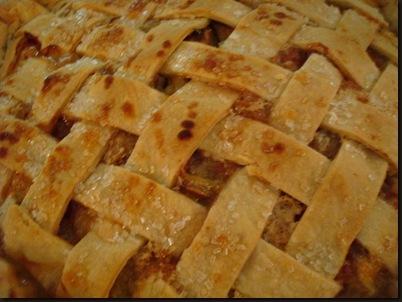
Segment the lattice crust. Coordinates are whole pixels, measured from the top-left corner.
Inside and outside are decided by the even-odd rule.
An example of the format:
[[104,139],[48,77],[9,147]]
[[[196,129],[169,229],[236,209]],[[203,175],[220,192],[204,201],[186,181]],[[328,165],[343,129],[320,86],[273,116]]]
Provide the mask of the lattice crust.
[[398,259],[398,54],[397,22],[392,10],[397,11],[397,1],[385,0],[223,0],[143,0],[110,1],[106,0],[2,0],[0,7],[0,297],[270,297],[291,298],[360,297],[397,297]]

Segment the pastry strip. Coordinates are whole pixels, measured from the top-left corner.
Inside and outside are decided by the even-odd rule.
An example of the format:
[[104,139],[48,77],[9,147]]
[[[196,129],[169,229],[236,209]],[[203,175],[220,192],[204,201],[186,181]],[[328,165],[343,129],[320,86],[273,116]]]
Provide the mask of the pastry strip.
[[313,195],[323,178],[329,166],[330,162],[326,157],[315,151],[304,144],[272,127],[256,121],[230,116],[218,123],[201,145],[200,148],[211,153],[214,157],[233,161],[239,164],[246,165],[250,173],[264,179],[300,201],[308,205]]
[[159,70],[165,61],[174,51],[186,37],[190,33],[197,29],[203,28],[207,26],[209,22],[207,19],[201,18],[202,19],[187,20],[189,19],[161,21],[162,23],[149,31],[139,47],[139,52],[134,52],[128,63],[127,72],[136,78],[150,84],[154,79]]
[[366,89],[370,89],[379,75],[379,70],[363,48],[355,42],[349,36],[329,29],[309,26],[306,26],[295,35],[291,41],[291,42],[300,47],[311,51],[315,51],[321,53],[326,56],[336,64],[343,72],[349,76],[361,86]]
[[0,5],[0,19],[3,19],[6,23],[11,24],[15,22],[19,22],[23,24],[40,15],[48,12],[48,10],[44,7],[35,1],[31,0],[23,0],[19,1],[3,1]]
[[356,142],[345,140],[322,183],[311,201],[309,206],[296,227],[286,247],[286,251],[300,262],[306,265],[321,274],[330,278],[334,278],[342,266],[351,244],[357,235],[373,207],[384,180],[388,165],[386,161]]
[[72,248],[72,246],[63,240],[44,230],[35,223],[24,209],[16,205],[11,205],[6,214],[3,221],[2,228],[4,235],[4,247],[7,253],[24,265],[24,266],[41,285],[50,293],[54,294],[62,274],[63,268],[68,255]]
[[328,5],[325,1],[321,0],[300,0],[296,1],[292,0],[271,0],[269,1],[281,4],[301,14],[306,16],[310,19],[318,24],[318,25],[330,28],[335,28],[337,24],[341,18],[341,14],[338,8],[333,6]]
[[8,77],[4,79],[4,83],[1,84],[0,91],[8,94],[24,102],[24,103],[31,104],[35,102],[39,96],[43,81],[44,81],[51,71],[52,66],[49,61],[38,58],[28,58],[13,74]]
[[99,75],[95,74],[89,79],[75,96],[73,100],[63,109],[63,114],[70,117],[93,121],[101,124],[115,127],[137,135],[141,133],[147,122],[156,109],[167,99],[166,95],[138,81],[113,75]]
[[293,137],[305,143],[309,143],[314,137],[316,131],[320,125],[328,110],[330,103],[335,96],[341,83],[342,77],[339,72],[325,57],[316,54],[312,54],[305,63],[294,75],[274,106],[270,118],[270,124],[276,128]]
[[76,187],[74,199],[86,206],[96,211],[101,215],[119,223],[139,234],[155,242],[160,246],[176,255],[180,254],[189,244],[200,228],[207,212],[203,207],[186,197],[162,186],[144,177],[117,166],[109,166],[100,164],[90,176],[82,183]]
[[0,164],[0,207],[4,201],[4,199],[6,196],[7,190],[11,181],[12,173],[12,171],[4,166]]
[[388,115],[397,120],[398,114],[398,68],[392,64],[388,64],[388,65],[381,75],[371,91],[369,97],[369,104]]
[[348,10],[343,14],[341,19],[337,25],[336,31],[347,35],[351,37],[355,41],[364,49],[366,50],[373,40],[379,26],[378,24],[365,17],[354,10]]
[[144,175],[170,188],[174,183],[178,173],[211,130],[228,112],[232,105],[239,96],[236,92],[217,86],[213,86],[200,82],[191,81],[171,96],[153,116],[145,127],[126,165],[133,171]]
[[97,234],[91,231],[73,247],[67,258],[59,286],[56,294],[58,297],[75,298],[107,298],[110,290],[123,267],[127,263],[128,259],[132,257],[141,245],[143,241],[127,235],[127,237],[121,236],[113,241],[106,241]]
[[110,129],[104,128],[84,122],[74,124],[70,132],[54,149],[49,155],[45,162],[42,170],[34,180],[21,205],[26,208],[36,222],[45,230],[55,234],[58,231],[59,225],[72,196],[75,185],[84,180],[92,168],[96,166],[102,155],[107,142],[111,136],[112,132]]
[[244,16],[231,34],[220,46],[221,49],[258,57],[262,59],[267,59],[275,56],[280,49],[300,27],[308,21],[295,13],[288,10],[284,7],[270,4],[265,5],[261,5],[256,9]]
[[187,77],[191,77],[198,80],[205,81],[228,85],[236,89],[242,90],[246,89],[265,99],[270,99],[279,96],[285,87],[290,78],[292,73],[290,71],[261,59],[234,53],[195,42],[183,42],[169,58],[159,71],[163,74]]
[[163,10],[156,15],[157,18],[186,18],[203,17],[221,22],[232,27],[236,27],[242,17],[250,11],[250,8],[237,1],[231,0],[222,0],[218,1],[212,0],[198,0],[192,1],[182,0],[177,3],[171,4],[167,4]]
[[332,298],[340,291],[341,287],[338,283],[321,275],[295,260],[294,258],[265,241],[260,239],[256,247],[243,268],[233,287],[246,296],[257,298]]
[[340,7],[347,8],[351,8],[366,16],[383,27],[388,27],[388,24],[378,9],[368,4],[361,0],[329,0],[329,2],[334,4]]
[[41,170],[44,163],[48,156],[57,144],[55,140],[37,128],[33,126],[28,122],[16,119],[6,116],[0,116],[0,163],[11,170],[23,173],[33,179],[38,175]]
[[42,128],[49,131],[60,115],[63,108],[71,99],[76,91],[77,91],[86,78],[97,69],[103,66],[101,62],[87,58],[83,58],[76,62],[64,66],[51,73],[42,83],[43,85],[39,96],[37,100],[33,105],[30,118],[38,124]]
[[77,46],[77,52],[88,57],[95,57],[102,60],[114,60],[120,62],[127,60],[130,56],[135,54],[139,49],[139,47],[145,35],[146,34],[141,31],[124,24],[108,24],[106,25],[96,27],[92,32],[83,38],[81,43]]
[[370,251],[370,253],[374,254],[380,258],[381,260],[389,269],[394,275],[398,276],[398,211],[381,199],[378,198],[374,206],[357,237],[358,241]]
[[391,118],[387,115],[377,110],[371,106],[360,102],[352,98],[336,98],[332,102],[329,110],[323,121],[322,125],[333,131],[354,139],[369,146],[384,156],[396,167],[398,167],[398,124],[397,120]]
[[279,195],[279,191],[249,175],[246,170],[242,168],[229,180],[209,211],[202,227],[189,247],[183,253],[177,265],[177,279],[187,297],[226,297],[233,283],[259,240],[268,218],[271,213]]
[[377,33],[374,37],[374,38],[371,45],[374,49],[383,55],[391,60],[394,64],[398,66],[398,40],[392,33],[384,31],[384,32]]

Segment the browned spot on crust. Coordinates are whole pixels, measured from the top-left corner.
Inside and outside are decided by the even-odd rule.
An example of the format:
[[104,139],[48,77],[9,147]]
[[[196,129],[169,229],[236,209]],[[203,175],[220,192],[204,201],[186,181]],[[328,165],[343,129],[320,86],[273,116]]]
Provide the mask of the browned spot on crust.
[[171,46],[171,42],[168,40],[167,40],[163,42],[163,48],[170,48]]
[[113,106],[112,102],[110,102],[102,105],[100,112],[100,119],[103,120],[107,120],[109,118],[109,114],[113,107]]
[[161,116],[160,112],[157,112],[152,116],[151,121],[156,123],[160,122],[162,117]]
[[161,50],[157,52],[157,57],[163,57],[165,54],[166,53],[162,50]]
[[68,75],[59,74],[55,73],[57,74],[49,75],[44,81],[44,83],[41,90],[42,93],[45,93],[52,89],[55,84],[60,83],[65,84],[70,80],[70,76]]
[[197,102],[193,102],[189,105],[188,106],[187,108],[191,110],[192,109],[196,108],[198,105],[198,103]]
[[187,120],[186,120],[182,122],[181,125],[182,127],[186,129],[190,129],[194,128],[195,125],[193,121]]
[[134,108],[131,103],[125,102],[122,106],[121,108],[125,116],[126,115],[128,117],[133,117],[135,113],[134,110]]
[[183,131],[179,132],[178,137],[179,140],[188,140],[192,138],[193,136],[192,132],[190,130],[186,129],[187,130],[181,130]]
[[46,57],[50,57],[55,60],[59,60],[62,54],[62,52],[61,48],[56,45],[52,44],[43,49],[39,52],[39,56]]
[[56,180],[58,174],[63,171],[67,171],[71,169],[73,164],[72,161],[71,157],[72,151],[68,146],[57,146],[54,151],[55,155],[50,155],[48,159],[48,165],[46,169],[47,174],[48,173],[50,181],[53,182]]
[[281,25],[282,23],[282,21],[274,19],[272,19],[271,21],[270,19],[270,24],[277,26]]
[[164,139],[162,130],[159,128],[155,130],[156,145],[157,149],[161,150],[163,148],[164,144]]
[[279,143],[278,143],[274,145],[273,146],[268,144],[265,142],[261,144],[262,150],[262,151],[267,154],[276,153],[281,154],[285,150],[285,146],[283,144]]
[[326,56],[329,54],[329,50],[328,47],[327,47],[321,43],[317,42],[312,42],[314,43],[309,43],[307,46],[307,50],[310,51],[315,51],[320,53]]
[[4,147],[0,147],[0,158],[4,158],[6,157],[8,153],[8,149]]
[[0,141],[7,141],[12,145],[18,142],[19,141],[19,137],[13,133],[9,132],[0,132]]
[[195,111],[189,111],[187,115],[188,117],[192,119],[196,118],[197,114]]
[[109,75],[105,78],[104,83],[104,87],[105,89],[109,89],[112,84],[114,80],[114,77],[110,75]]
[[148,35],[146,39],[148,42],[152,42],[154,40],[155,36],[153,34],[149,34],[151,35]]
[[273,15],[276,15],[274,16],[280,19],[282,19],[286,18],[294,20],[294,18],[290,16],[285,14],[286,13],[281,12],[277,12]]

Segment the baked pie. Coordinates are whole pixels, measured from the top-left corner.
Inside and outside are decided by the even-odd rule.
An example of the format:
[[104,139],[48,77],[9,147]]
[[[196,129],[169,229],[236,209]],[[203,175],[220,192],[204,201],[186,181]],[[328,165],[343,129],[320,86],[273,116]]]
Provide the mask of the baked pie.
[[203,0],[0,0],[0,201],[1,244],[0,253],[0,297],[7,297],[317,297],[398,297],[398,77],[397,0],[223,0],[219,1]]

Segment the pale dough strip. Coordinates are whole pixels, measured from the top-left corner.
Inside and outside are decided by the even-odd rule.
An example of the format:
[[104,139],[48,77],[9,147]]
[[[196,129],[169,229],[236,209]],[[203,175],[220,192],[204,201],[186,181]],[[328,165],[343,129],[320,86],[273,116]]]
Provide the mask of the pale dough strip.
[[323,54],[333,61],[345,74],[349,76],[361,86],[366,89],[370,89],[379,75],[379,71],[375,64],[368,55],[366,51],[349,36],[326,28],[307,26],[301,30],[292,38],[291,42],[300,47],[311,51],[315,51]]
[[290,0],[271,0],[269,1],[281,4],[301,14],[306,16],[310,19],[318,24],[318,25],[330,28],[335,28],[337,24],[341,18],[341,14],[338,8],[333,6],[328,5],[324,0],[296,0],[298,1]]
[[248,119],[233,116],[229,116],[216,125],[200,146],[201,149],[209,152],[213,157],[230,160],[242,165],[247,165],[250,173],[266,180],[285,192],[307,205],[318,187],[328,169],[330,162],[326,157],[315,151],[304,144],[272,127],[262,123]]
[[60,115],[63,108],[71,99],[80,86],[89,75],[99,68],[101,68],[104,64],[96,60],[86,58],[82,58],[76,62],[63,66],[52,73],[41,83],[43,84],[41,92],[38,98],[34,104],[30,113],[30,119],[37,123],[42,128],[49,131]]
[[371,45],[374,49],[391,60],[395,65],[398,65],[398,38],[394,36],[391,32],[384,31],[379,33],[375,35]]
[[56,140],[28,122],[26,121],[19,120],[9,116],[0,116],[0,163],[11,170],[22,173],[28,176],[32,179],[36,177],[40,172],[45,161],[48,156],[57,144]]
[[353,40],[357,42],[362,48],[366,50],[373,40],[379,26],[378,24],[370,20],[364,16],[355,11],[350,9],[343,14],[341,19],[337,25],[336,31],[350,36]]
[[201,229],[194,239],[189,248],[184,251],[177,265],[177,279],[182,286],[185,297],[226,297],[231,287],[254,248],[260,237],[279,195],[279,191],[253,177],[249,176],[245,168],[239,171],[229,180],[209,211]]
[[77,46],[77,52],[88,57],[95,57],[102,60],[113,60],[118,62],[122,62],[126,60],[137,52],[142,41],[145,35],[145,33],[139,30],[124,24],[112,24],[102,25],[95,28],[95,29],[82,39],[81,43]]
[[74,200],[78,201],[84,205],[96,211],[101,215],[119,223],[138,234],[143,236],[155,242],[161,247],[176,255],[180,255],[189,244],[200,228],[206,215],[206,210],[200,205],[188,198],[146,178],[120,167],[99,164],[93,173],[82,183],[77,186],[75,191]]
[[286,251],[300,262],[306,265],[321,274],[330,278],[334,278],[342,267],[350,246],[357,235],[373,207],[384,180],[388,165],[386,161],[356,142],[345,140],[335,159],[331,164],[329,170],[307,209],[292,235],[286,247]]
[[153,82],[156,75],[163,64],[166,60],[175,50],[186,37],[190,33],[197,29],[203,28],[207,26],[209,22],[207,19],[202,18],[198,19],[192,20],[187,19],[162,21],[162,23],[149,31],[143,39],[138,51],[132,54],[132,58],[128,62],[128,67],[124,68],[126,72],[135,78],[150,84]]
[[74,125],[69,133],[54,149],[48,156],[40,173],[34,180],[21,205],[22,207],[26,208],[36,222],[45,230],[55,234],[58,231],[59,225],[72,196],[75,185],[84,180],[90,170],[96,166],[102,155],[107,142],[113,133],[110,129],[101,127],[87,122],[79,122]]
[[8,255],[11,255],[14,259],[18,260],[47,291],[54,294],[61,276],[67,258],[72,248],[70,244],[56,236],[44,230],[32,220],[29,214],[22,208],[16,205],[11,205],[6,214],[2,226],[2,230],[4,234],[4,247]]
[[383,199],[378,198],[374,206],[356,239],[372,253],[380,258],[383,263],[387,266],[392,273],[396,276],[398,275],[398,211],[388,204]]
[[329,2],[343,8],[352,8],[362,14],[366,16],[372,20],[376,22],[381,26],[384,27],[388,27],[388,24],[378,9],[368,4],[361,0],[329,0]]
[[250,8],[237,1],[231,0],[222,0],[218,1],[212,0],[198,0],[192,1],[182,0],[178,2],[166,5],[160,12],[156,14],[156,18],[186,18],[203,17],[221,22],[235,28],[242,17],[250,11]]
[[258,57],[262,59],[267,59],[275,56],[283,45],[288,41],[290,37],[304,25],[308,21],[299,15],[286,9],[286,8],[276,5],[268,4],[261,5],[257,8],[243,17],[236,28],[230,35],[219,47],[230,51]]
[[69,254],[66,261],[61,279],[56,294],[58,297],[69,298],[107,298],[112,287],[119,273],[127,262],[137,251],[144,241],[128,235],[126,237],[122,236],[113,241],[104,239],[93,231],[89,231],[73,248]]
[[341,98],[336,97],[332,102],[329,110],[323,121],[322,125],[327,128],[342,135],[352,138],[368,146],[384,156],[396,167],[398,167],[398,122],[384,113],[377,110],[371,106],[358,101],[353,98]]
[[235,100],[240,97],[238,93],[218,86],[213,86],[200,82],[191,81],[171,96],[167,100],[153,116],[145,127],[132,153],[127,162],[126,166],[135,172],[142,174],[168,187],[172,186],[178,173],[211,130],[228,112]]
[[22,101],[27,104],[34,104],[37,100],[41,90],[43,82],[52,70],[51,68],[52,66],[49,61],[43,59],[31,57],[29,58],[23,63],[20,66],[14,73],[4,79],[4,82],[0,84],[0,91],[10,95]]
[[399,105],[398,96],[398,69],[394,64],[390,63],[383,72],[371,91],[369,95],[369,104],[388,115],[395,119],[398,119],[398,109]]
[[295,260],[294,258],[265,241],[260,239],[256,247],[243,268],[233,287],[247,297],[260,298],[332,298],[340,291],[341,287],[338,283],[321,275]]
[[268,62],[268,61],[223,50],[195,42],[183,42],[169,58],[162,67],[160,71],[163,74],[187,77],[191,77],[197,80],[229,85],[233,88],[240,90],[248,90],[266,99],[270,99],[279,96],[285,87],[291,76],[291,72],[283,68]]
[[305,143],[309,143],[314,137],[315,133],[325,116],[329,107],[330,103],[335,96],[341,83],[342,77],[339,72],[325,57],[316,54],[312,54],[301,68],[295,72],[292,78],[274,106],[270,118],[270,125],[299,140]]
[[115,127],[137,135],[141,133],[148,120],[156,109],[167,99],[166,95],[140,82],[135,80],[114,75],[100,75],[96,74],[89,79],[75,96],[73,100],[63,109],[63,114],[73,118],[93,121],[105,126],[105,125]]

